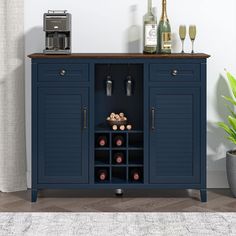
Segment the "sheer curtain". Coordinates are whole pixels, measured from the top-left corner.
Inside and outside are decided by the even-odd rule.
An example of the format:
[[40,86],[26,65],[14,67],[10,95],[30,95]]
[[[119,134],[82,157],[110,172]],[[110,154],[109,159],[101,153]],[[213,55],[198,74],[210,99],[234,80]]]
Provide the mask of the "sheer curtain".
[[26,168],[25,133],[25,112],[24,89],[24,25],[24,0],[0,0],[0,191],[7,192],[17,191],[26,189]]

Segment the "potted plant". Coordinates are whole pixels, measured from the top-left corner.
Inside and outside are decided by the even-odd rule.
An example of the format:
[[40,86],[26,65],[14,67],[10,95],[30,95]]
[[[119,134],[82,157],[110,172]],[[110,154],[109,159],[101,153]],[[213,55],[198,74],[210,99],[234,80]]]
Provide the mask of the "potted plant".
[[[231,142],[236,145],[236,114],[234,110],[228,105],[232,104],[234,108],[236,105],[236,79],[228,72],[226,72],[229,83],[233,96],[233,98],[226,96],[222,96],[229,104],[226,104],[226,105],[230,112],[230,115],[226,118],[228,118],[228,123],[220,122],[218,122],[219,127],[223,128],[224,130],[227,134],[226,138]],[[230,150],[226,152],[226,167],[228,183],[234,197],[236,197],[236,150]]]

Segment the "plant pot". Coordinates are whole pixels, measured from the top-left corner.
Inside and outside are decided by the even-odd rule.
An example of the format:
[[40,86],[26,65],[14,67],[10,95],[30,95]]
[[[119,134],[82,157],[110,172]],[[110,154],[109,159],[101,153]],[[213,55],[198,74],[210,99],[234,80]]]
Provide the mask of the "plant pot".
[[226,153],[226,163],[227,177],[229,186],[234,197],[236,197],[236,150],[231,150]]

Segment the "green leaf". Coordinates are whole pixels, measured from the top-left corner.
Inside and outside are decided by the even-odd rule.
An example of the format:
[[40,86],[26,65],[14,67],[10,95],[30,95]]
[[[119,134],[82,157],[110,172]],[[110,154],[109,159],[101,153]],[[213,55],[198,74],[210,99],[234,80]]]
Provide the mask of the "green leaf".
[[231,130],[229,126],[223,122],[218,122],[218,124],[217,122],[218,126],[224,129],[226,133],[227,133],[232,136],[234,135]]
[[236,144],[236,139],[230,136],[229,136],[226,138],[232,142],[232,143]]
[[236,134],[235,130],[231,129],[230,128],[231,132],[231,136],[236,139]]
[[229,116],[228,119],[229,123],[232,127],[235,131],[236,129],[236,119],[231,116]]
[[222,96],[224,99],[228,101],[232,104],[236,106],[236,101],[234,99],[227,96]]
[[225,105],[228,109],[233,117],[236,118],[236,114],[231,108],[228,104],[225,104]]
[[226,124],[223,122],[218,122],[218,126],[224,129],[226,133],[228,133],[232,138],[236,140],[236,131],[232,129]]
[[236,98],[236,79],[233,77],[231,73],[228,72],[226,73],[230,84],[230,86],[235,98]]
[[[236,114],[232,108],[227,104],[225,104],[226,106],[229,110],[231,114],[232,115],[228,116],[228,120],[229,124],[227,124],[223,122],[218,122],[218,126],[222,128],[229,136],[225,137],[233,143],[236,144]],[[222,96],[226,101],[231,103],[234,106],[236,106],[236,80],[232,75],[232,74],[226,71],[227,76],[232,93],[233,93],[233,97],[226,96]]]

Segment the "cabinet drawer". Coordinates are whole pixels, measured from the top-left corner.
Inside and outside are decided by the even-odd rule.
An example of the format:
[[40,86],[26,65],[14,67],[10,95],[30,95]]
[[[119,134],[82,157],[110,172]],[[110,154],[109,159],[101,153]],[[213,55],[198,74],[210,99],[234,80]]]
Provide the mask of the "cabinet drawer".
[[62,81],[63,82],[84,82],[88,81],[88,65],[86,64],[39,64],[38,67],[38,81],[40,82],[44,82],[48,81],[53,82],[53,81],[58,82]]
[[200,65],[198,64],[150,64],[150,81],[153,82],[173,82],[177,81],[188,82],[195,82],[200,81]]

